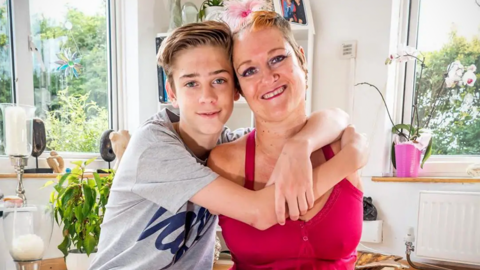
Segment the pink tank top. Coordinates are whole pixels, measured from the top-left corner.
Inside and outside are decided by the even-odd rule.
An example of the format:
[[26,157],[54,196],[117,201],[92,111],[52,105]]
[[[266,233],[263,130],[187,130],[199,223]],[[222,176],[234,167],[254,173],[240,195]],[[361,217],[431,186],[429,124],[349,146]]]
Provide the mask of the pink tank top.
[[[286,224],[282,226],[277,224],[266,230],[262,231],[236,220],[223,216],[219,216],[219,223],[222,228],[223,237],[231,252],[234,263],[232,270],[294,270],[310,270],[314,269],[329,270],[350,270],[354,269],[357,256],[356,249],[361,237],[363,214],[363,193],[346,179],[342,179],[333,189],[324,207],[310,221],[294,221],[287,219]],[[255,131],[251,131],[247,139],[245,165],[245,188],[253,190],[255,162]],[[327,161],[335,155],[330,146],[325,146],[322,150]]]

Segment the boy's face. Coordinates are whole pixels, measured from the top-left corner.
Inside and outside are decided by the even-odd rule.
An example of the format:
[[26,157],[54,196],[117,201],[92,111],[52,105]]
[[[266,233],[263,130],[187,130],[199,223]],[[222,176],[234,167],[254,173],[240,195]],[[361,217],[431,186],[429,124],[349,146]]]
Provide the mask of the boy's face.
[[209,46],[201,46],[180,51],[176,56],[172,72],[175,90],[174,92],[169,83],[167,83],[167,90],[174,106],[179,108],[181,118],[182,126],[197,133],[207,135],[218,135],[231,115],[233,108],[233,102],[239,98],[239,93],[235,90],[234,83],[233,68],[224,48]]

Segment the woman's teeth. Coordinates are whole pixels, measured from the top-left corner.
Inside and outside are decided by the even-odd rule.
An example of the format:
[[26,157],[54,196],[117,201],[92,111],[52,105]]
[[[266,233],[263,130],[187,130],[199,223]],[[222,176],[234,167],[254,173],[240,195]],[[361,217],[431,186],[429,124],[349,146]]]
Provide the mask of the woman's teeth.
[[272,92],[270,92],[262,96],[263,99],[269,99],[275,96],[279,95],[284,92],[286,87],[284,86]]

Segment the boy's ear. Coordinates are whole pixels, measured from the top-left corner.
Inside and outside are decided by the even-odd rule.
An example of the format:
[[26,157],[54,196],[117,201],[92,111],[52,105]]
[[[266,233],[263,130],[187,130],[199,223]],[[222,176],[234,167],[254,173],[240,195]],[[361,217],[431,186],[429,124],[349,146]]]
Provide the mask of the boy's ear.
[[239,91],[235,90],[234,97],[234,101],[238,101],[240,97],[240,95]]
[[166,88],[168,96],[173,107],[178,108],[178,104],[176,95],[175,91],[173,91],[172,87],[168,79],[166,81]]

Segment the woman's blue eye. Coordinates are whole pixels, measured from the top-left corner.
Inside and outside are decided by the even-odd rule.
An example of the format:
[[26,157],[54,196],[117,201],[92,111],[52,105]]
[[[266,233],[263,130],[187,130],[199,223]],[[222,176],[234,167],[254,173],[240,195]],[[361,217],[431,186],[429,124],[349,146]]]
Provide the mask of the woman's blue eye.
[[271,62],[270,60],[271,64],[275,64],[280,62],[284,60],[287,57],[283,55],[279,55],[281,56],[277,56],[272,59],[271,58]]
[[212,82],[215,84],[222,84],[226,82],[226,80],[224,79],[216,79]]
[[244,77],[247,77],[252,75],[258,72],[257,71],[255,68],[250,68],[246,70],[242,73],[243,78]]

